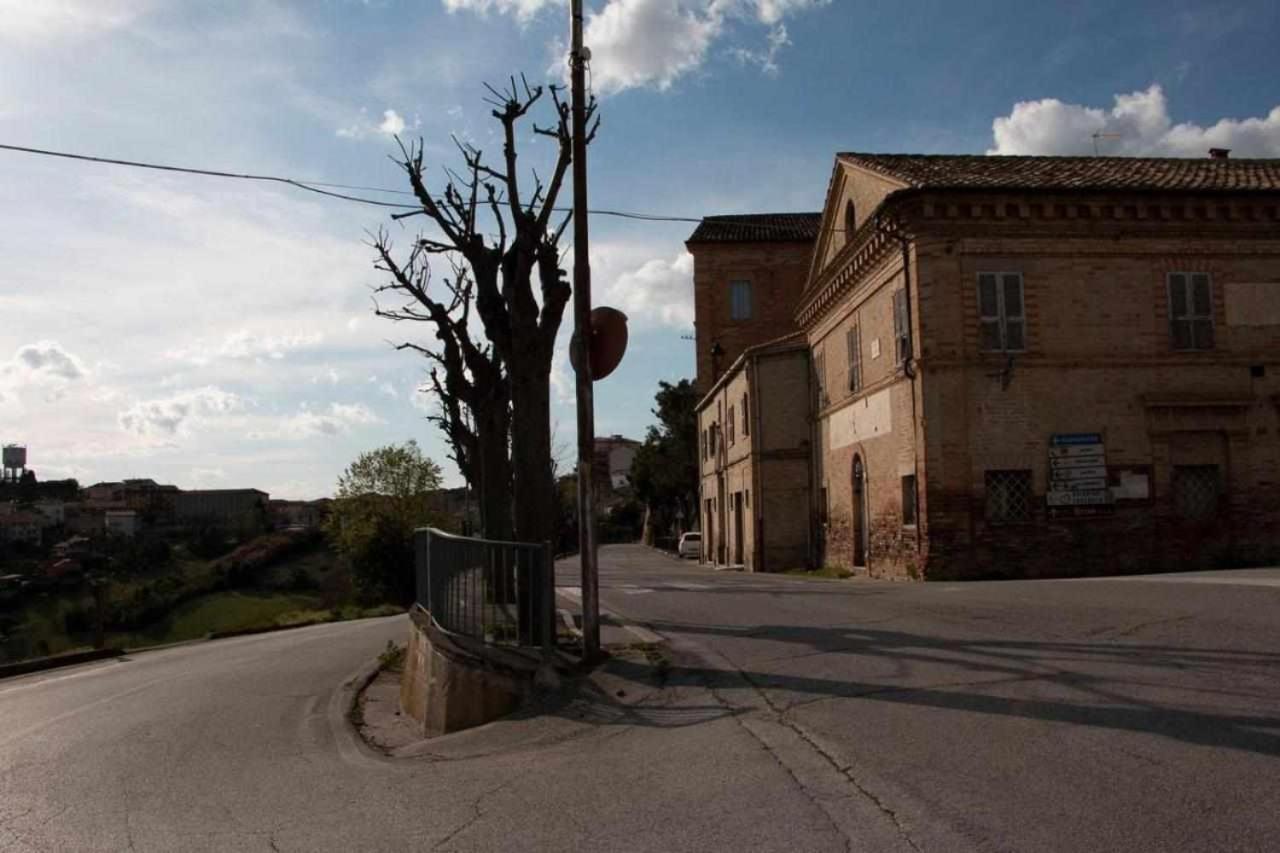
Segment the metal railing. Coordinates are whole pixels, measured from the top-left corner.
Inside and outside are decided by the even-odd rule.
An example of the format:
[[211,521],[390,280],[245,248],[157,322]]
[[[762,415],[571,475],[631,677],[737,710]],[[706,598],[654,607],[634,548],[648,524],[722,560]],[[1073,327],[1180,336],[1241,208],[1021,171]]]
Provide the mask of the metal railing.
[[494,645],[551,648],[554,638],[554,564],[550,543],[538,544],[496,541],[459,536],[429,527],[415,531],[416,600],[443,630]]

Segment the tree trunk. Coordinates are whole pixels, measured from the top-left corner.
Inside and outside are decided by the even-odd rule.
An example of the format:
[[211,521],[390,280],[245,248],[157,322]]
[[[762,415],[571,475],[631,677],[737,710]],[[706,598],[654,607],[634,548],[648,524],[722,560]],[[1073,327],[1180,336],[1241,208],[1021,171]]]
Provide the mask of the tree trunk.
[[[512,468],[514,476],[515,534],[517,540],[528,543],[552,542],[555,529],[557,503],[554,490],[550,436],[549,363],[544,370],[536,358],[529,358],[514,366],[511,372],[511,388],[514,416],[512,427]],[[543,617],[546,589],[530,571],[520,573],[517,594],[522,642],[534,642]]]
[[477,475],[476,484],[480,507],[481,537],[509,542],[513,537],[512,500],[512,471],[508,445],[510,414],[508,401],[504,394],[501,399],[488,404],[483,411],[476,412],[477,456],[476,461]]

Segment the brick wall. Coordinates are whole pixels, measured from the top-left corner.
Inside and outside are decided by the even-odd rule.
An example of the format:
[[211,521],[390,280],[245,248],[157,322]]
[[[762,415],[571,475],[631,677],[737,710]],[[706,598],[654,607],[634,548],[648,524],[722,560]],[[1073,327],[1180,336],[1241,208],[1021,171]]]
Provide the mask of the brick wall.
[[[1253,563],[1280,559],[1280,321],[1280,244],[1273,226],[1245,214],[1196,219],[1196,200],[1044,199],[1034,205],[1002,197],[966,204],[925,202],[917,211],[915,250],[925,445],[921,485],[928,523],[924,571],[931,577],[1080,575]],[[1049,437],[1064,432],[1102,433],[1109,467],[1149,466],[1154,498],[1085,511],[1051,511],[1046,505]],[[985,271],[1022,273],[1026,314],[1026,351],[1009,355],[981,351],[976,274]],[[1204,352],[1175,351],[1171,346],[1166,275],[1173,271],[1207,272],[1211,278],[1215,348]],[[1180,518],[1172,500],[1173,465],[1218,464],[1227,490],[1218,514],[1202,522]],[[1034,510],[1027,522],[1003,526],[987,522],[984,471],[1002,469],[1031,470]],[[1249,290],[1252,318],[1227,309],[1236,285],[1257,285]]]
[[[727,370],[746,348],[775,339],[795,330],[794,311],[805,282],[812,253],[812,243],[755,242],[751,243],[692,243],[687,246],[694,257],[694,288],[698,387],[705,393],[720,374]],[[752,315],[750,320],[731,320],[730,281],[749,280],[752,286]],[[723,353],[713,360],[711,350],[717,342]]]

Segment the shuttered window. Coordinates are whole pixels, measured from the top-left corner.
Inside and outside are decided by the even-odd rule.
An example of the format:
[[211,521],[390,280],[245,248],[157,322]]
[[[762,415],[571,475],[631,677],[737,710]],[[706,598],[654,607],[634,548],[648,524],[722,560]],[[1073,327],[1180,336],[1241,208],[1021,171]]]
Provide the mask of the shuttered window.
[[1168,281],[1170,329],[1172,348],[1176,350],[1208,350],[1214,348],[1214,334],[1212,310],[1212,290],[1208,273],[1186,272],[1169,273]]
[[981,350],[991,352],[1019,352],[1025,350],[1025,316],[1023,279],[1021,273],[978,273],[978,296],[981,327]]
[[745,437],[750,434],[750,428],[749,395],[744,392],[741,405],[742,411],[742,431]]
[[747,320],[752,318],[752,303],[751,282],[744,280],[730,281],[731,311],[731,320]]
[[898,289],[893,295],[894,326],[895,344],[895,363],[904,363],[912,354],[910,325],[907,308],[906,289]]
[[846,330],[846,338],[848,357],[848,391],[857,392],[862,386],[861,367],[860,330],[859,326],[855,325]]

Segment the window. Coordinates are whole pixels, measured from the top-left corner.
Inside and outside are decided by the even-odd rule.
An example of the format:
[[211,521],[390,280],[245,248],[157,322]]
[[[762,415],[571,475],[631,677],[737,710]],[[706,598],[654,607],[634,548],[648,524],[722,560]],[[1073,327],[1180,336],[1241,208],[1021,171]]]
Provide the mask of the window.
[[847,330],[846,335],[848,358],[848,391],[857,392],[861,386],[861,365],[860,332],[859,326],[855,325]]
[[844,234],[846,242],[852,240],[856,230],[856,213],[855,206],[852,200],[847,200],[844,210]]
[[713,422],[709,428],[709,449],[712,456],[716,454],[717,425]]
[[1030,521],[1032,511],[1032,479],[1030,470],[995,470],[985,472],[985,500],[987,521],[993,523],[1013,523]]
[[743,280],[730,281],[731,313],[731,320],[750,320],[752,316],[751,282]]
[[704,429],[699,432],[701,456],[704,461],[708,457],[707,448],[707,439],[706,430]]
[[910,324],[908,314],[906,292],[904,288],[894,291],[893,298],[895,348],[895,363],[901,364],[911,357],[912,353]]
[[981,329],[981,350],[989,352],[1016,352],[1025,350],[1025,320],[1023,279],[1021,273],[978,273],[978,294]]
[[750,432],[749,398],[748,393],[744,392],[741,405],[742,413],[742,429],[744,436],[748,436]]
[[914,474],[901,476],[902,494],[902,520],[904,526],[911,526],[916,524],[916,478]]
[[1176,514],[1185,520],[1205,520],[1217,515],[1221,494],[1221,481],[1218,465],[1194,465],[1192,466],[1174,466],[1172,481],[1172,500]]
[[735,409],[731,404],[728,408],[728,441],[730,445],[734,444],[736,440],[735,429]]
[[1212,309],[1212,295],[1209,274],[1190,272],[1169,273],[1168,282],[1170,329],[1173,350],[1208,350],[1214,348],[1214,335]]

